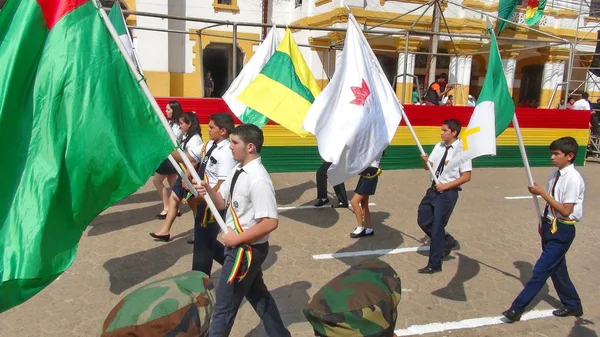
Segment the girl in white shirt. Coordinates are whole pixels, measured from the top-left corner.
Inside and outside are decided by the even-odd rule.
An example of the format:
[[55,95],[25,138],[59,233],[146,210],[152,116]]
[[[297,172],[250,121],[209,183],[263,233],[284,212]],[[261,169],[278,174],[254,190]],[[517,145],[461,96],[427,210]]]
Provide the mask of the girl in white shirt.
[[[171,187],[173,186],[177,178],[177,172],[168,159],[165,159],[157,169],[152,181],[163,203],[163,211],[155,216],[161,219],[165,219],[168,207],[168,197],[169,195],[164,184],[165,178]],[[178,140],[181,140],[183,133],[180,128],[179,124],[179,120],[183,113],[181,105],[178,101],[172,100],[167,103],[166,108],[166,113],[169,120],[169,124],[173,132]]]

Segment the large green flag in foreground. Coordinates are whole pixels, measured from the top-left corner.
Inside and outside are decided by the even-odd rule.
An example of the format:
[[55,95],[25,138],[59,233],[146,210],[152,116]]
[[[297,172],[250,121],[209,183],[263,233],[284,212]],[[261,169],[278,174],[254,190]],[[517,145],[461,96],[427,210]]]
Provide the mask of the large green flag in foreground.
[[73,263],[79,239],[87,225],[103,210],[138,189],[173,148],[165,131],[110,34],[94,2],[82,0],[9,0],[0,14],[0,141],[2,148],[0,203],[0,313],[25,301],[54,280]]

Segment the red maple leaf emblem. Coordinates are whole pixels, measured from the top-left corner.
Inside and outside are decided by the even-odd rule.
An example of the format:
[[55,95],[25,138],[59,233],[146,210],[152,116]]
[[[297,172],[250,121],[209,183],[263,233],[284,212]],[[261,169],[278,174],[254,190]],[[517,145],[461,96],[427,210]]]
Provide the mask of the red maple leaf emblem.
[[362,86],[360,87],[351,87],[351,89],[355,97],[356,98],[349,103],[352,104],[363,106],[366,100],[370,94],[371,92],[364,79],[362,81]]

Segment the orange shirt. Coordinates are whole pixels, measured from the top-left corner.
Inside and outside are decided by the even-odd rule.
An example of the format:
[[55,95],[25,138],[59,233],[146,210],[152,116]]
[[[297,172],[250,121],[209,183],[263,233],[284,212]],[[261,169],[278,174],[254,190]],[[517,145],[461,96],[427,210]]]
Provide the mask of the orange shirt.
[[441,90],[441,88],[439,84],[437,83],[433,83],[431,87],[433,91],[434,89],[434,91],[437,90]]

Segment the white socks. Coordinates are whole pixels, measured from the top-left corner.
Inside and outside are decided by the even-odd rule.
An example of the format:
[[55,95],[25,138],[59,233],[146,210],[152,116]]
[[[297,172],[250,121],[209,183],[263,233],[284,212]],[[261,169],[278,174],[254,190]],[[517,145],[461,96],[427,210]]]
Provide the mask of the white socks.
[[351,233],[353,234],[357,234],[361,233],[364,229],[364,227],[360,226],[361,227],[356,227],[356,229]]
[[[351,233],[354,234],[358,234],[365,230],[365,227],[361,226],[360,227],[356,227],[356,229]],[[374,231],[373,228],[366,228],[366,234],[369,234],[373,232]]]

